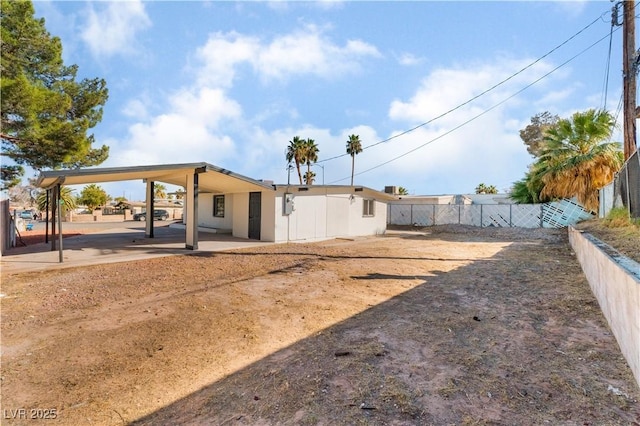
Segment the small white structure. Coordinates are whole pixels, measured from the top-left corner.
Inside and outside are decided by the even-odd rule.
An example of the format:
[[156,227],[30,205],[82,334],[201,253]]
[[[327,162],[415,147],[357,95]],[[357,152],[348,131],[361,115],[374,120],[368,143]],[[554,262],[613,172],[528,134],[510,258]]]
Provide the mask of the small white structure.
[[314,185],[307,186],[291,185],[273,185],[274,191],[211,194],[201,193],[198,211],[198,226],[200,230],[209,230],[216,232],[230,233],[235,237],[256,239],[273,242],[306,241],[314,241],[338,237],[350,237],[383,234],[386,230],[387,214],[387,201],[394,200],[395,196],[360,186]]

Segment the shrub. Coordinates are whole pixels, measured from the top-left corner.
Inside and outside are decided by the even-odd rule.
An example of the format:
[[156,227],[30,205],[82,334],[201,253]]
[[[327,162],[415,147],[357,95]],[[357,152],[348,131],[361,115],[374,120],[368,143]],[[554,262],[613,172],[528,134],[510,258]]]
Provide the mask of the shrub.
[[619,227],[636,226],[640,226],[640,219],[631,219],[628,210],[624,207],[616,207],[611,209],[604,221],[605,225],[609,227]]

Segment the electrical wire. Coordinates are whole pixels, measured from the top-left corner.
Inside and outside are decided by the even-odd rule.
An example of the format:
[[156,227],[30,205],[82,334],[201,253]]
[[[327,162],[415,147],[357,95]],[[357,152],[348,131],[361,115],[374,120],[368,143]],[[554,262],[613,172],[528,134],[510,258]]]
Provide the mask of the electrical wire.
[[608,92],[609,75],[610,69],[612,50],[612,39],[614,26],[615,24],[612,19],[609,37],[609,44],[608,51],[607,60],[605,68],[605,75],[604,82],[603,93],[602,110],[606,109]]
[[[444,137],[493,110],[539,82],[592,48],[607,38],[608,34],[593,43],[572,57],[540,77],[494,105],[442,134],[426,142],[419,146],[375,166],[355,174],[354,177],[371,171],[395,161],[408,155]],[[329,183],[331,184],[352,178],[348,176]]]
[[[545,54],[523,68],[505,79],[455,107],[427,121],[393,136],[362,148],[364,150],[362,151],[392,140],[412,132],[441,118],[457,110],[492,91],[525,71],[544,59],[569,42],[600,20],[604,14],[604,13],[570,37],[549,51]],[[351,154],[344,153],[333,157],[317,161],[317,163],[325,162],[340,158]]]

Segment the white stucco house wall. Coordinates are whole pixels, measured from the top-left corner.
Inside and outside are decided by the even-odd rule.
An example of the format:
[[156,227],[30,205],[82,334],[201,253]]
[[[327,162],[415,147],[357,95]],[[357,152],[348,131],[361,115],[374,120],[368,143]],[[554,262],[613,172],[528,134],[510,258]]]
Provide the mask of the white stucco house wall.
[[[238,238],[252,238],[270,242],[315,241],[339,237],[351,237],[382,234],[386,231],[387,215],[387,202],[398,197],[361,186],[315,185],[308,186],[292,185],[273,185],[273,191],[266,190],[257,192],[227,193],[200,193],[198,205],[198,226],[201,231],[229,233]],[[259,208],[259,212],[250,212],[251,197]]]

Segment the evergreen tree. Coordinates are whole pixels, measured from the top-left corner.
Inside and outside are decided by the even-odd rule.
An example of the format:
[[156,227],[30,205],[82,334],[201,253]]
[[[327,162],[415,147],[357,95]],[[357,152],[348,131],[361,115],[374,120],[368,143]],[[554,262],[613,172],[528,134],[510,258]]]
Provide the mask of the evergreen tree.
[[78,66],[65,66],[62,59],[62,47],[60,39],[52,36],[46,31],[44,19],[35,19],[32,1],[10,1],[2,0],[0,13],[1,45],[1,67],[0,99],[2,156],[12,160],[16,165],[2,163],[2,173],[3,187],[13,186],[24,172],[22,165],[31,166],[34,170],[81,167],[101,164],[108,156],[108,147],[92,148],[95,136],[86,133],[101,121],[103,108],[108,96],[106,82],[99,78],[76,81]]

